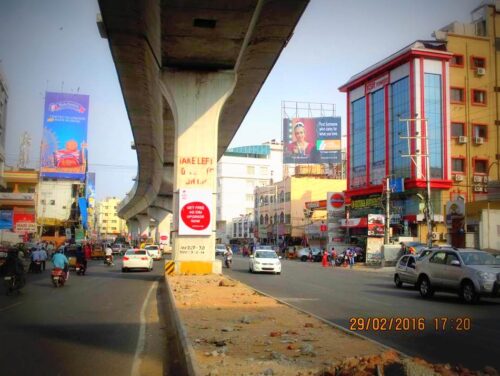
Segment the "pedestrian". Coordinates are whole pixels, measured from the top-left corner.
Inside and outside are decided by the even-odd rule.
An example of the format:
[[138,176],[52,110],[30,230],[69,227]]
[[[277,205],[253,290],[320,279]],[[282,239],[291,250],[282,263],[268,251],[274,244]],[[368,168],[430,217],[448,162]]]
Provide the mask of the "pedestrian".
[[309,246],[308,261],[311,262],[313,261],[313,253],[311,248]]
[[354,265],[355,261],[355,251],[353,250],[351,250],[349,256],[349,261],[350,269],[352,269]]
[[349,258],[348,254],[350,253],[350,248],[346,248],[348,249],[344,251],[343,256],[343,266],[346,267],[348,266]]
[[42,247],[39,252],[39,254],[38,256],[41,263],[41,267],[42,271],[45,271],[47,258],[48,258],[47,253],[44,247]]
[[323,248],[322,264],[323,267],[328,267],[328,254],[326,250],[324,249]]
[[335,263],[337,256],[337,254],[334,247],[332,247],[331,252],[331,263],[332,267],[335,267]]

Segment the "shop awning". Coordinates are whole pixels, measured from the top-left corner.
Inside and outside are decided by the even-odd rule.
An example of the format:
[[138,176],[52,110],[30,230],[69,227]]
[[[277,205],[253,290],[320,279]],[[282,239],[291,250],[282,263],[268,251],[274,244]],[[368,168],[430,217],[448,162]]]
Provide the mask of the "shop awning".
[[345,228],[367,228],[368,226],[368,222],[366,217],[362,217],[364,218],[359,218],[341,219],[340,222],[340,227]]

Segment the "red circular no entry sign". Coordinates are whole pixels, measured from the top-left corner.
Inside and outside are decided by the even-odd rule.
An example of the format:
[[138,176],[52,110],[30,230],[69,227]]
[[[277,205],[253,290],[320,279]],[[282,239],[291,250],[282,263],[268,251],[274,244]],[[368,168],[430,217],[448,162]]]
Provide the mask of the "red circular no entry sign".
[[330,199],[330,205],[335,208],[339,208],[343,206],[344,204],[344,198],[343,194],[337,193],[336,193],[332,195]]
[[197,202],[191,202],[184,205],[181,210],[181,218],[184,223],[190,228],[198,231],[206,229],[210,224],[210,211],[208,207],[202,202],[195,201]]

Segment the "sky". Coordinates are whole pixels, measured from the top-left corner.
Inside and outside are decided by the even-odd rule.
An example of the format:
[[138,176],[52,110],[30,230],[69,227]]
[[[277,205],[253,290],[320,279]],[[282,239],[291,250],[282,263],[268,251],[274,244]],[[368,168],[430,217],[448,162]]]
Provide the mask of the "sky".
[[[38,168],[43,119],[44,92],[49,91],[86,94],[90,96],[88,144],[89,171],[96,172],[96,195],[98,200],[112,196],[122,198],[132,187],[137,168],[137,156],[130,146],[133,139],[119,83],[107,40],[100,38],[96,24],[96,18],[99,8],[96,0],[0,0],[0,70],[7,84],[8,96],[6,142],[6,159],[8,165],[17,165],[20,138],[26,130],[32,138],[30,158],[32,167]],[[258,144],[274,139],[281,140],[282,101],[312,102],[334,104],[336,108],[336,115],[341,117],[345,134],[346,97],[337,89],[353,75],[418,39],[431,39],[432,32],[454,21],[470,22],[470,12],[483,2],[478,0],[311,0],[294,33],[245,118],[230,147]]]

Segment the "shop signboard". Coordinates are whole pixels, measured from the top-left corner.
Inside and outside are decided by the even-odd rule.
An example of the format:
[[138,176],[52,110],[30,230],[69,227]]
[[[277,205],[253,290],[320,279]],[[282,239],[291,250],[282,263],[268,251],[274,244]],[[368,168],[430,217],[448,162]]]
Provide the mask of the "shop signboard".
[[13,211],[11,210],[0,210],[0,230],[12,230],[13,228]]
[[212,231],[211,225],[212,217],[212,192],[208,189],[181,188],[179,191],[179,235],[194,235],[196,236],[211,235]]
[[283,130],[284,144],[283,163],[306,164],[337,163],[341,163],[341,117],[316,117],[314,118],[295,118],[291,119],[287,118],[283,119]]
[[40,173],[41,177],[47,178],[85,180],[86,172],[87,130],[89,102],[89,95],[46,92],[45,97],[45,106],[43,132],[41,151],[41,160]]
[[338,248],[344,241],[344,232],[340,226],[340,220],[345,218],[345,197],[343,192],[327,192],[327,202],[328,244],[328,248],[330,249],[333,247]]
[[453,201],[448,201],[446,205],[446,222],[448,226],[452,226],[453,219],[462,219],[464,218],[465,208],[465,202],[463,199],[459,198]]
[[20,234],[31,233],[35,233],[36,229],[35,214],[33,213],[24,213],[14,212],[13,216],[13,220],[14,232]]

